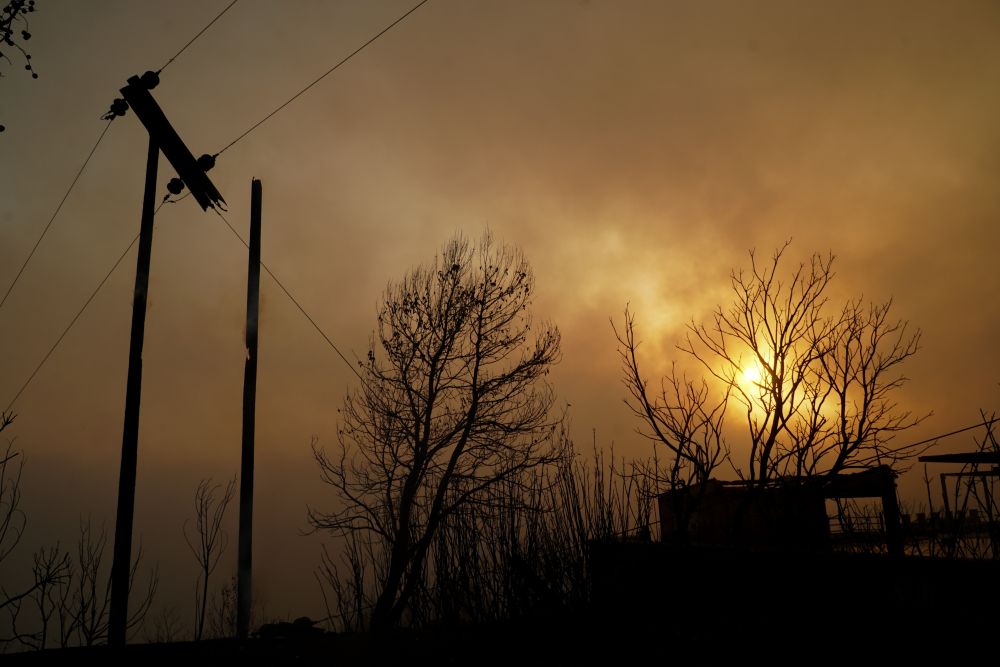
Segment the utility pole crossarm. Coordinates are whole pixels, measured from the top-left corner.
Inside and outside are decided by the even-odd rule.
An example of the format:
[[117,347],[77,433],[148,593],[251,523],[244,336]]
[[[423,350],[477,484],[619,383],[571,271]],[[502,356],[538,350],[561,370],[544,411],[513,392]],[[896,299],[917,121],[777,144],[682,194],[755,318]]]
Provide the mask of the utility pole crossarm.
[[128,79],[128,85],[120,90],[125,100],[148,131],[151,137],[155,137],[160,149],[189,189],[192,194],[204,210],[226,202],[193,155],[178,135],[149,91],[149,87],[139,76],[133,76]]

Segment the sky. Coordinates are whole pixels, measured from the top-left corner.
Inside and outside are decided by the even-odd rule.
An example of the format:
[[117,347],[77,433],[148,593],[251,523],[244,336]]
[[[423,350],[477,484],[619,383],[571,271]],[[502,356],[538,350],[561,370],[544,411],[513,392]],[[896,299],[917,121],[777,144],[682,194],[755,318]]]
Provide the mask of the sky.
[[[534,314],[561,328],[563,356],[551,379],[579,443],[613,445],[625,457],[649,454],[626,407],[611,323],[629,303],[635,313],[649,376],[668,370],[684,326],[728,302],[730,270],[747,266],[749,249],[766,255],[791,238],[788,259],[798,262],[817,252],[836,254],[833,299],[893,300],[893,313],[923,331],[921,351],[904,368],[910,380],[898,397],[902,408],[933,414],[904,438],[913,441],[967,426],[1000,404],[1000,302],[995,259],[1000,237],[1000,83],[1000,6],[990,2],[747,2],[433,0],[222,154],[210,176],[228,202],[228,219],[246,237],[251,177],[263,180],[263,260],[346,355],[364,357],[384,286],[432,257],[455,232],[476,238],[486,230],[524,250],[538,280]],[[190,616],[196,568],[181,535],[200,478],[231,479],[239,469],[247,251],[217,217],[189,199],[163,207],[156,219],[145,339],[136,523],[147,559],[160,565],[162,603]],[[0,70],[0,287],[9,285],[104,126],[100,118],[130,75],[158,69],[229,2],[37,1],[28,45],[38,80],[31,79],[17,55]],[[0,576],[17,580],[40,544],[73,542],[81,516],[113,530],[135,263],[133,249],[15,404],[17,421],[7,432],[25,454],[23,493],[29,524],[18,558]],[[267,276],[262,279],[257,418],[254,585],[270,616],[323,615],[312,574],[326,536],[307,534],[306,508],[332,502],[309,452],[312,440],[334,449],[338,407],[355,376]],[[414,2],[241,0],[162,72],[154,96],[194,155],[217,152],[411,7]],[[138,230],[147,135],[132,113],[115,121],[0,314],[0,403],[8,403]],[[899,480],[904,496],[919,500],[923,483],[917,470]],[[233,571],[236,512],[230,514],[231,546],[217,583]],[[969,434],[942,441],[940,451],[961,451],[973,446]],[[160,159],[158,193],[175,173]]]

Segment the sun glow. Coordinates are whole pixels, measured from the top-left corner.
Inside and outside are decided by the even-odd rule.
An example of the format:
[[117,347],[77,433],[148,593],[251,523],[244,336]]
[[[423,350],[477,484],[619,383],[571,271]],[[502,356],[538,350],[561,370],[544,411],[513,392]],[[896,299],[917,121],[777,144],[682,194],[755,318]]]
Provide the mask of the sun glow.
[[762,378],[762,375],[759,367],[755,365],[745,368],[742,372],[742,380],[746,383],[755,385],[759,384]]

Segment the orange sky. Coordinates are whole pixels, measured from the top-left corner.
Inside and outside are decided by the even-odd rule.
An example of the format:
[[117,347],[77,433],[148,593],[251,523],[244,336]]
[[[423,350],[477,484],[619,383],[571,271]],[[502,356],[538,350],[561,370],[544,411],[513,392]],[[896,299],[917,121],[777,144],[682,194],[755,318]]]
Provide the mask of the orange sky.
[[[229,220],[246,233],[250,177],[263,179],[263,258],[341,348],[363,356],[385,282],[432,256],[455,230],[476,238],[487,225],[504,241],[521,245],[535,269],[538,287],[535,315],[555,322],[563,332],[563,361],[552,377],[580,441],[614,442],[619,453],[647,453],[624,406],[609,316],[619,318],[627,301],[636,310],[650,373],[668,366],[682,325],[725,300],[728,274],[753,246],[766,253],[792,237],[791,259],[828,249],[838,255],[835,295],[895,300],[895,314],[924,329],[923,349],[908,367],[904,404],[935,415],[911,435],[913,440],[974,423],[980,409],[997,407],[1000,366],[996,256],[1000,234],[1000,84],[1000,7],[991,2],[670,2],[434,0],[223,155],[211,176],[230,204]],[[160,211],[155,232],[145,354],[136,529],[166,580],[182,582],[163,596],[187,618],[195,573],[180,534],[199,478],[229,478],[239,469],[246,251],[220,222],[188,200]],[[40,79],[32,81],[18,61],[0,64],[0,221],[0,282],[5,290],[102,128],[99,118],[129,75],[158,68],[227,3],[38,0],[29,47]],[[131,253],[16,405],[18,420],[10,431],[28,456],[23,489],[30,522],[21,554],[57,539],[71,543],[81,513],[113,527],[134,261]],[[337,408],[353,376],[267,277],[263,278],[258,392],[257,573],[269,614],[320,615],[311,573],[322,538],[303,536],[306,503],[328,502],[308,450],[312,435],[333,447]],[[164,72],[154,95],[194,154],[217,151],[411,6],[412,2],[241,2]],[[116,121],[6,306],[0,312],[0,401],[6,404],[138,229],[146,135],[133,114]],[[916,474],[902,483],[911,496],[920,490]],[[173,173],[161,160],[160,192]]]

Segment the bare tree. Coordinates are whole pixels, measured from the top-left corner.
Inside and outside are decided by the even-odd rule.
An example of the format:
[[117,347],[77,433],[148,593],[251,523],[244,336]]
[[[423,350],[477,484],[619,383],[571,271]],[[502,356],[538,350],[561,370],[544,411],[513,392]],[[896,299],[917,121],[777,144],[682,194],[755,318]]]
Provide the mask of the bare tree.
[[144,637],[148,643],[166,643],[179,641],[183,632],[183,623],[178,617],[175,607],[164,607],[152,620],[152,627],[147,629],[144,633]]
[[50,548],[42,548],[33,555],[33,566],[32,570],[34,583],[30,598],[37,616],[38,625],[34,631],[29,633],[19,632],[16,625],[19,609],[11,614],[14,635],[20,643],[32,649],[46,649],[52,631],[59,629],[58,625],[60,604],[64,599],[60,593],[71,572],[71,562],[70,555],[62,551],[57,544]]
[[[598,448],[595,440],[592,458],[577,455],[564,422],[555,435],[562,455],[551,464],[521,471],[517,476],[490,487],[488,495],[458,509],[443,521],[431,543],[426,573],[407,610],[407,621],[410,625],[479,623],[580,612],[590,603],[590,555],[595,542],[626,539],[650,540],[652,503],[657,493],[652,476]],[[388,555],[370,533],[350,532],[337,561],[325,549],[317,575],[331,628],[355,631],[364,630],[378,587],[371,584],[385,575]]]
[[[625,400],[626,405],[641,421],[643,428],[636,429],[641,435],[667,448],[673,458],[668,464],[665,482],[672,488],[708,481],[715,469],[729,457],[729,448],[723,433],[723,422],[731,392],[727,386],[717,398],[713,398],[707,380],[691,381],[673,365],[669,376],[661,379],[659,393],[652,393],[640,370],[637,352],[640,343],[636,339],[635,317],[626,307],[622,332],[612,324],[618,343],[618,352],[622,366],[624,383],[629,395]],[[659,475],[658,465],[649,472]]]
[[[619,344],[634,407],[656,436],[680,458],[693,464],[698,460],[691,452],[721,450],[721,431],[731,398],[742,407],[750,447],[745,467],[733,464],[740,476],[761,484],[780,475],[830,474],[880,463],[894,464],[915,453],[893,445],[893,436],[922,420],[895,403],[896,392],[907,380],[898,368],[919,349],[920,331],[911,329],[907,322],[890,318],[891,301],[867,306],[858,298],[837,311],[829,306],[829,286],[834,277],[834,255],[813,255],[784,276],[780,270],[788,242],[762,264],[751,250],[749,271],[735,271],[730,275],[734,301],[729,307],[718,307],[708,323],[691,323],[679,349],[696,360],[719,390],[718,400],[708,400],[709,384],[693,385],[673,374],[657,403],[647,399],[639,371],[629,312]],[[700,427],[696,444],[687,443],[692,424]]]
[[[13,441],[10,441],[0,457],[0,564],[4,561],[20,542],[26,523],[26,516],[20,508],[21,498],[20,484],[23,467],[23,457],[14,447]],[[5,414],[0,425],[0,433],[12,422],[13,418]]]
[[487,233],[476,245],[455,237],[431,265],[412,270],[401,282],[390,284],[378,309],[377,326],[366,361],[359,364],[364,383],[344,399],[339,439],[343,453],[332,459],[314,443],[313,450],[323,481],[332,486],[342,506],[329,513],[310,509],[309,518],[315,529],[327,529],[340,536],[359,531],[373,536],[387,553],[384,572],[380,572],[370,626],[378,631],[398,624],[415,591],[421,588],[433,539],[443,522],[466,506],[485,501],[491,488],[554,459],[548,446],[555,427],[549,415],[554,396],[544,377],[559,357],[559,330],[543,324],[533,336],[529,311],[535,284],[528,263],[518,250],[499,244]]
[[[64,597],[66,605],[63,615],[68,619],[63,626],[73,629],[78,645],[91,646],[103,643],[107,640],[111,587],[110,573],[104,568],[108,537],[103,525],[96,532],[90,518],[80,521],[79,537],[77,544],[77,561],[69,577],[68,584],[72,589],[72,593]],[[158,571],[155,567],[149,572],[144,593],[133,606],[127,621],[127,629],[131,632],[139,628],[150,610],[158,584]],[[129,582],[130,597],[143,556],[141,543],[131,566]],[[68,639],[69,633],[64,631],[63,635]]]
[[[69,552],[63,551],[57,542],[54,546],[41,548],[33,555],[32,582],[24,590],[13,592],[0,588],[0,611],[6,615],[9,632],[0,635],[0,645],[16,642],[28,648],[44,649],[55,632],[58,646],[65,647],[75,643],[89,646],[106,641],[108,607],[110,600],[110,578],[103,574],[101,567],[107,540],[103,527],[96,535],[89,520],[81,521],[76,564]],[[23,456],[10,441],[0,457],[0,565],[21,541],[28,520],[21,507],[21,481],[24,463]],[[156,568],[150,572],[145,592],[128,618],[128,628],[131,632],[142,623],[152,604],[158,581]],[[131,590],[142,559],[141,545],[131,567],[129,585]],[[0,433],[14,422],[14,414],[0,412]],[[34,610],[34,617],[29,619],[24,617],[27,610]],[[27,631],[19,629],[19,623],[33,628]]]
[[[32,583],[22,590],[12,592],[0,587],[0,609],[8,618],[9,632],[0,635],[0,645],[15,642],[30,648],[44,647],[48,630],[48,624],[54,609],[54,591],[66,578],[69,565],[68,556],[62,553],[57,545],[50,550],[44,549],[34,555]],[[21,507],[21,483],[24,464],[23,454],[14,448],[14,443],[12,439],[0,455],[0,565],[4,562],[21,542],[28,519]],[[33,603],[41,615],[41,631],[24,631],[18,628],[18,621],[26,603]],[[2,412],[0,416],[0,433],[5,430],[14,422],[15,414]]]
[[[95,533],[88,519],[81,522],[75,562],[70,552],[62,550],[58,543],[51,547],[42,547],[33,556],[32,583],[22,591],[13,594],[0,590],[0,610],[6,615],[7,631],[0,636],[0,643],[17,643],[28,649],[44,649],[52,643],[61,647],[76,645],[94,646],[106,641],[110,595],[110,580],[102,565],[108,537],[103,529]],[[128,618],[128,629],[133,632],[141,625],[152,604],[158,582],[156,568],[150,571],[144,593]],[[140,546],[130,571],[130,590],[133,586],[142,559],[142,551]]]
[[831,333],[821,363],[820,380],[829,390],[834,413],[826,444],[811,449],[809,461],[798,465],[798,469],[810,473],[823,469],[834,472],[847,468],[896,463],[913,455],[912,448],[891,446],[894,435],[915,425],[924,418],[901,409],[895,400],[895,393],[908,379],[897,370],[899,366],[918,351],[921,332],[910,328],[907,322],[889,318],[892,301],[865,306],[859,298],[847,304]]
[[[32,570],[33,579],[31,585],[24,591],[15,595],[6,595],[2,608],[7,613],[9,626],[9,635],[0,636],[0,642],[5,643],[16,642],[29,649],[37,650],[45,648],[58,613],[60,598],[58,593],[61,585],[68,579],[70,567],[69,555],[61,551],[58,544],[49,549],[43,548],[34,554]],[[19,624],[26,604],[36,612],[37,616],[30,625],[30,629],[25,630]]]
[[[235,576],[229,579],[219,590],[217,594],[213,596],[210,617],[211,624],[210,635],[217,638],[234,637],[237,633],[237,580]],[[251,626],[255,624],[251,621]]]
[[198,562],[200,570],[195,593],[195,641],[201,640],[204,634],[207,609],[210,577],[215,570],[228,544],[228,534],[221,528],[227,508],[235,493],[236,483],[235,479],[227,483],[221,497],[217,499],[215,494],[221,489],[221,485],[212,485],[210,480],[202,480],[195,491],[195,509],[194,536],[188,534],[188,523],[185,522],[183,530],[185,541]]
[[365,629],[367,614],[373,606],[367,594],[371,571],[382,572],[385,568],[385,551],[375,548],[377,543],[371,536],[357,531],[347,534],[344,546],[339,555],[339,561],[334,559],[329,550],[324,546],[321,552],[321,563],[314,572],[324,603],[327,615],[326,620],[330,630],[341,629],[348,632],[358,632]]

